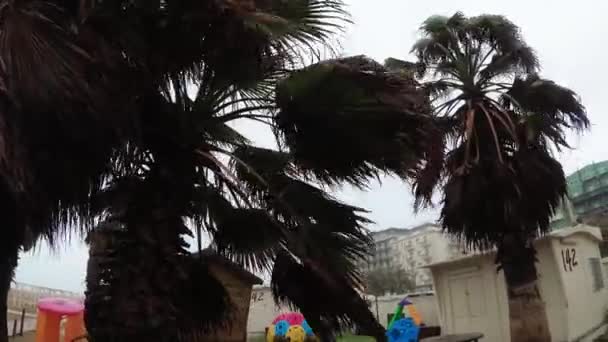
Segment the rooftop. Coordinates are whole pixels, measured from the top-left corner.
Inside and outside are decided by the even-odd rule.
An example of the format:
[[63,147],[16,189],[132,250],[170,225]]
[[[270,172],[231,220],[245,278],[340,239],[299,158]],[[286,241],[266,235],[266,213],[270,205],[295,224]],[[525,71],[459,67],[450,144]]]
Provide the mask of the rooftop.
[[[576,224],[578,225],[550,232],[543,236],[537,238],[536,242],[545,239],[565,239],[575,235],[582,235],[594,240],[598,243],[602,241],[602,236],[599,228],[583,224]],[[492,255],[496,252],[495,248],[490,250],[480,251],[473,251],[465,255],[459,256],[446,260],[425,265],[421,268],[434,268],[451,264],[458,263],[482,256]]]
[[596,177],[596,176],[608,173],[608,160],[603,161],[587,165],[568,176],[567,179],[569,183],[574,182],[587,180]]
[[415,234],[422,231],[432,228],[438,229],[440,228],[437,224],[433,223],[425,223],[409,228],[401,228],[393,227],[386,229],[378,231],[372,232],[371,234],[375,241],[378,242],[385,241],[389,239],[397,237],[401,237]]
[[225,257],[219,254],[210,248],[206,248],[199,253],[195,253],[193,256],[200,259],[204,263],[215,264],[223,268],[232,273],[239,278],[245,282],[254,285],[258,285],[263,283],[262,279],[253,274],[249,272],[241,266]]
[[572,197],[580,196],[589,191],[589,182],[597,183],[595,187],[591,187],[594,189],[602,184],[605,184],[605,179],[608,175],[608,160],[590,164],[573,173],[567,177],[568,189],[569,195]]

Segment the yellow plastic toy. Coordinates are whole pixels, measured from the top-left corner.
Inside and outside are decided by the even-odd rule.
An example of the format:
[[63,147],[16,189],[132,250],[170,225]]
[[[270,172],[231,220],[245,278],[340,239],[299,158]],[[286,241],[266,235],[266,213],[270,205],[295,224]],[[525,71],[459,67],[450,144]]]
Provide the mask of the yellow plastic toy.
[[286,337],[288,337],[290,342],[304,342],[306,335],[306,333],[302,326],[297,325],[299,326],[293,326],[289,327],[289,329],[286,335]]
[[273,324],[268,327],[268,328],[266,336],[266,342],[274,342],[275,332],[275,328],[274,324]]

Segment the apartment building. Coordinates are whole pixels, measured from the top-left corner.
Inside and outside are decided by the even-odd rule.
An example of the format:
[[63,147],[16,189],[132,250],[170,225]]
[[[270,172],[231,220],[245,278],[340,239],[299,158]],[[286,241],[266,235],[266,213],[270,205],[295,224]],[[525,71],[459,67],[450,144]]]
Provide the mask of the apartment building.
[[595,225],[604,225],[608,224],[608,161],[604,161],[597,163],[593,163],[584,167],[567,178],[569,196],[571,200],[577,216],[584,222],[588,222]]
[[359,267],[361,268],[363,272],[370,272],[379,268],[385,268],[394,267],[397,260],[394,247],[394,244],[397,238],[409,234],[409,230],[402,228],[391,228],[371,233],[374,243],[374,248],[371,256],[366,260],[362,261]]
[[392,228],[373,233],[375,251],[367,261],[361,264],[362,270],[367,273],[379,268],[398,267],[412,273],[415,277],[417,287],[428,287],[432,285],[432,280],[430,272],[422,267],[428,264],[447,260],[462,253],[458,243],[442,232],[441,228],[434,224],[427,223],[422,225],[410,228]]
[[573,222],[578,221],[597,226],[608,228],[608,161],[604,161],[597,163],[593,163],[582,168],[567,177],[568,193],[568,197],[552,219],[552,229],[558,229],[571,226]]

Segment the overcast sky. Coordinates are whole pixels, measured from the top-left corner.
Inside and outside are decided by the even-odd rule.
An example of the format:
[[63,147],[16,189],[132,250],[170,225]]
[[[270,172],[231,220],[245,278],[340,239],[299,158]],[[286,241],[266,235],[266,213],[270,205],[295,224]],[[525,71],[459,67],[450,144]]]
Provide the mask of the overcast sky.
[[[417,28],[424,19],[433,14],[450,15],[459,10],[470,16],[484,13],[505,15],[522,28],[523,34],[528,43],[537,50],[543,67],[542,75],[578,92],[587,108],[593,125],[592,131],[582,136],[573,136],[570,140],[576,150],[563,153],[559,158],[568,173],[592,162],[608,159],[608,101],[601,96],[607,96],[604,82],[608,81],[608,69],[603,65],[608,59],[608,47],[604,44],[608,35],[608,23],[606,17],[608,6],[604,1],[592,0],[567,1],[563,0],[436,0],[432,1],[382,0],[344,0],[349,4],[354,23],[347,31],[342,39],[345,55],[365,54],[380,61],[388,57],[412,59],[408,53],[417,36]],[[336,195],[343,200],[370,210],[370,216],[376,223],[371,229],[379,229],[392,226],[407,227],[427,221],[434,221],[437,216],[436,209],[413,214],[411,190],[408,186],[394,179],[384,179],[381,184],[374,184],[368,193],[349,188],[336,189]],[[86,269],[87,251],[84,245],[76,241],[56,252],[49,252],[44,246],[36,252],[23,255],[16,276],[17,281],[81,292],[84,288],[84,274]],[[240,127],[261,146],[272,146],[272,139],[269,134],[258,126],[245,124]]]

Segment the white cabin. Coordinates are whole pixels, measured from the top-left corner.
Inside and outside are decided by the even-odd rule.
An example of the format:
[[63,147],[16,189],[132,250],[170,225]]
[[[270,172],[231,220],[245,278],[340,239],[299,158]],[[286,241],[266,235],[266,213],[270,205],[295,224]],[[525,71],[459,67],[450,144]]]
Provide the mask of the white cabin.
[[[603,328],[608,307],[608,270],[604,267],[608,262],[600,257],[599,244],[602,240],[599,228],[583,225],[576,226],[555,231],[535,241],[538,259],[539,289],[545,303],[552,340],[556,342],[585,341],[600,333]],[[495,253],[489,252],[467,256],[426,266],[431,270],[436,294],[439,319],[443,334],[456,333],[481,332],[485,336],[482,341],[510,342],[510,329],[506,286],[502,271],[497,272],[494,261]]]

